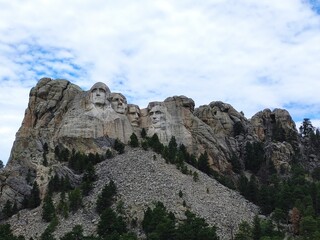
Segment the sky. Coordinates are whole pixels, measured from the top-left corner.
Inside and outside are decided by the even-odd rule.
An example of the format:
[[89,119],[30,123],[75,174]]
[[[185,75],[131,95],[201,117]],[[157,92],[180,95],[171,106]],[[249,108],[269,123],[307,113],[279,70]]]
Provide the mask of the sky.
[[182,95],[192,98],[197,106],[208,104],[212,101],[221,101],[231,104],[237,111],[243,111],[247,118],[264,109],[284,108],[288,110],[295,121],[299,123],[305,118],[310,118],[314,126],[320,126],[320,0],[191,0],[138,0],[134,1],[124,0],[111,1],[107,0],[0,0],[0,160],[7,162],[16,133],[21,125],[28,102],[30,90],[42,76],[54,79],[66,79],[86,90],[99,81],[106,83],[113,92],[122,92],[127,98],[129,103],[137,104],[142,108],[146,107],[150,101],[162,101],[169,96]]

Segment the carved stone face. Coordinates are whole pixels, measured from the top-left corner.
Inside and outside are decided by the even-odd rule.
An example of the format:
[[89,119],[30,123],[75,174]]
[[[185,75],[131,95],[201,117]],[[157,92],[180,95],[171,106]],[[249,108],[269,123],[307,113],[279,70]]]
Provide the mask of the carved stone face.
[[149,115],[151,119],[152,126],[156,128],[160,128],[161,126],[165,121],[165,112],[163,107],[161,106],[155,105],[157,106],[152,107],[150,111],[149,110]]
[[107,102],[107,97],[109,96],[110,92],[109,88],[103,83],[99,82],[95,84],[94,84],[90,90],[90,95],[92,103],[96,104],[94,105],[98,105],[102,106],[106,104]]
[[128,106],[128,110],[127,115],[130,122],[132,126],[139,126],[140,114],[140,110],[138,106],[132,105],[130,106]]
[[111,96],[111,103],[112,107],[117,113],[124,114],[126,112],[127,106],[127,101],[125,97],[120,93],[112,93]]

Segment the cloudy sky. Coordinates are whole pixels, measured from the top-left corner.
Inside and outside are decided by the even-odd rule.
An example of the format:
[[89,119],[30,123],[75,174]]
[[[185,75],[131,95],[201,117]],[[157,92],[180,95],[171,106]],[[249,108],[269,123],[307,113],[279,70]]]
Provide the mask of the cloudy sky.
[[320,0],[182,0],[138,0],[134,1],[124,0],[111,1],[99,0],[0,0],[0,159],[6,162],[17,131],[21,124],[28,101],[28,93],[41,77],[60,78],[69,80],[87,91],[97,81],[105,82],[113,92],[122,92],[130,103],[135,103],[144,109],[150,101],[163,100],[167,97],[175,95],[185,95],[194,99],[197,106],[220,100],[231,104],[239,111],[243,111],[248,119],[257,112],[266,108],[287,108],[296,122],[309,117],[316,126],[320,118]]

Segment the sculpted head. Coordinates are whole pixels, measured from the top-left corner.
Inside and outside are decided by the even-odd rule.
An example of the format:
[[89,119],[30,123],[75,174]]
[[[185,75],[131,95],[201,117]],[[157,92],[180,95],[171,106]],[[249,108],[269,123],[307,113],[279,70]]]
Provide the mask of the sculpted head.
[[120,93],[111,93],[111,103],[112,107],[116,112],[120,114],[124,114],[126,112],[127,108],[127,101],[124,95]]
[[165,112],[165,107],[160,104],[156,104],[151,107],[148,108],[150,108],[149,112],[149,116],[151,120],[152,126],[155,128],[161,128],[165,123],[166,119]]
[[139,106],[132,104],[128,104],[127,116],[132,126],[139,126],[140,122],[140,110]]
[[91,87],[90,92],[90,98],[93,104],[97,105],[98,106],[104,106],[108,101],[107,99],[111,93],[109,87],[108,89],[107,85],[101,82],[97,82]]

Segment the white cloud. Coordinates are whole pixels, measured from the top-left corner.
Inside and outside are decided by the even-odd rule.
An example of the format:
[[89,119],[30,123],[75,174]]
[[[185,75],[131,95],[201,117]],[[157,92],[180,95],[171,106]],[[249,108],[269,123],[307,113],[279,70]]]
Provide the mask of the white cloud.
[[[231,103],[236,109],[241,110],[249,117],[263,108],[287,107],[297,122],[304,117],[320,118],[318,90],[320,86],[320,18],[315,7],[318,2],[313,0],[313,5],[308,5],[305,0],[210,0],[199,1],[157,0],[153,1],[141,0],[135,1],[121,0],[112,2],[99,0],[85,1],[40,0],[28,1],[13,0],[9,1],[0,1],[0,85],[1,113],[12,114],[20,119],[14,124],[10,124],[0,117],[0,141],[10,142],[14,138],[11,133],[16,132],[22,120],[23,112],[28,100],[28,94],[19,94],[17,102],[7,103],[8,92],[16,88],[27,93],[40,77],[66,78],[86,89],[90,88],[94,82],[101,81],[107,83],[112,91],[124,93],[130,101],[145,107],[149,101],[162,100],[169,96],[183,94],[194,99],[197,105],[206,104],[214,100],[220,100]],[[6,148],[1,148],[0,158],[4,159],[8,156]],[[8,109],[16,111],[11,113]]]

